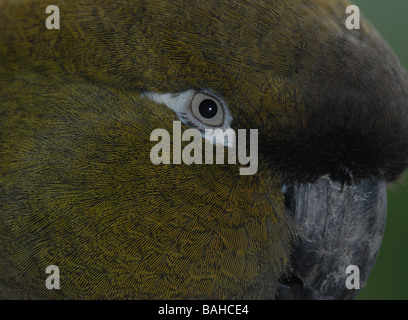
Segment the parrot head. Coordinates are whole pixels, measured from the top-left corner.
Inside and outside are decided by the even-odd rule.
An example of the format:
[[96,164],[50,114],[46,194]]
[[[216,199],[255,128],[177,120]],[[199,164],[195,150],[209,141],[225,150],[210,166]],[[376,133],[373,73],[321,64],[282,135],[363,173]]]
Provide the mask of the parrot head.
[[[150,299],[186,299],[353,298],[358,291],[345,288],[346,267],[357,264],[363,282],[367,279],[379,250],[386,217],[386,182],[396,180],[408,164],[408,77],[389,47],[369,24],[363,20],[359,31],[346,28],[346,0],[237,1],[215,0],[197,1],[83,1],[76,3],[54,1],[61,11],[61,30],[47,30],[44,26],[46,1],[1,1],[0,76],[0,296],[5,298]],[[153,164],[151,133],[160,128],[174,134],[173,122],[180,120],[182,131],[192,128],[203,134],[207,129],[258,130],[256,174],[239,175],[240,164],[171,163]],[[55,264],[60,269],[61,289],[50,290],[44,285],[46,267]],[[162,149],[163,154],[181,148],[188,143],[171,140],[171,149]]]

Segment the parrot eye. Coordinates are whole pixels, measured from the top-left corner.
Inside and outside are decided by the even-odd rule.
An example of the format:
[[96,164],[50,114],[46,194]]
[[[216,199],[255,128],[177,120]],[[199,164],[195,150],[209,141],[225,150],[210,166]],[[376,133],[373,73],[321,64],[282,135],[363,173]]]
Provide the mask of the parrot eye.
[[231,128],[232,116],[230,113],[227,105],[223,98],[212,91],[206,88],[199,90],[190,89],[186,91],[177,93],[162,93],[146,92],[143,95],[155,102],[164,104],[175,112],[180,120],[185,124],[193,128],[198,129],[203,135],[206,129],[220,129],[224,131]]
[[200,115],[207,119],[211,119],[215,117],[216,116],[218,111],[218,107],[215,101],[211,99],[206,99],[202,101],[199,106],[199,111]]
[[207,125],[214,126],[221,126],[224,121],[224,115],[223,108],[221,104],[216,97],[211,96],[211,95],[199,92],[195,94],[191,101],[191,105],[190,105],[193,116],[198,120],[203,123]]

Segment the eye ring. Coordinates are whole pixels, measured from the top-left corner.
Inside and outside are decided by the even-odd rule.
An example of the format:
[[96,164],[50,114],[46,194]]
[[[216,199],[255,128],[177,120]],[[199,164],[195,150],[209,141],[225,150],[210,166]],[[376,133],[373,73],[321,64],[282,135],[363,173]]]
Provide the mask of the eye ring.
[[192,98],[190,103],[190,107],[192,115],[199,121],[207,125],[214,127],[219,127],[223,125],[225,116],[223,106],[217,97],[210,94],[201,92],[197,92]]

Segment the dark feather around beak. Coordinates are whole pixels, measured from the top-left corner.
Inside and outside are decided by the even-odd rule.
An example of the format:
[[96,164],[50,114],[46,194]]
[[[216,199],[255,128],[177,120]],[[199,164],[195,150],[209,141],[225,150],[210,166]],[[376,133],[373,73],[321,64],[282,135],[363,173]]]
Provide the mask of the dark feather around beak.
[[312,183],[296,184],[286,192],[287,205],[294,218],[298,234],[297,243],[292,258],[292,265],[289,277],[282,279],[278,295],[278,299],[352,299],[356,297],[359,289],[347,289],[346,280],[351,274],[346,272],[348,265],[358,266],[360,289],[364,285],[374,265],[381,243],[385,226],[387,204],[386,197],[386,183],[380,180],[369,178],[362,179],[358,184],[344,185],[325,176]]

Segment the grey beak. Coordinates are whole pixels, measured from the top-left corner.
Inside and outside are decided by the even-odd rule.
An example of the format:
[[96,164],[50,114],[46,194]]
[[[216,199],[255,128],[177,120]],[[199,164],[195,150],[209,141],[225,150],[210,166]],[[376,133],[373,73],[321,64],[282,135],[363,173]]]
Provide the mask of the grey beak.
[[[288,207],[293,213],[298,235],[297,243],[292,258],[291,276],[282,280],[278,295],[278,299],[351,299],[355,298],[365,283],[374,265],[381,243],[385,226],[387,205],[386,196],[386,182],[370,178],[362,179],[359,184],[347,185],[332,181],[329,177],[325,176],[312,184],[296,184],[289,192],[289,200]],[[350,276],[354,279],[347,284],[346,282]],[[346,269],[350,266],[357,266],[351,269]]]

